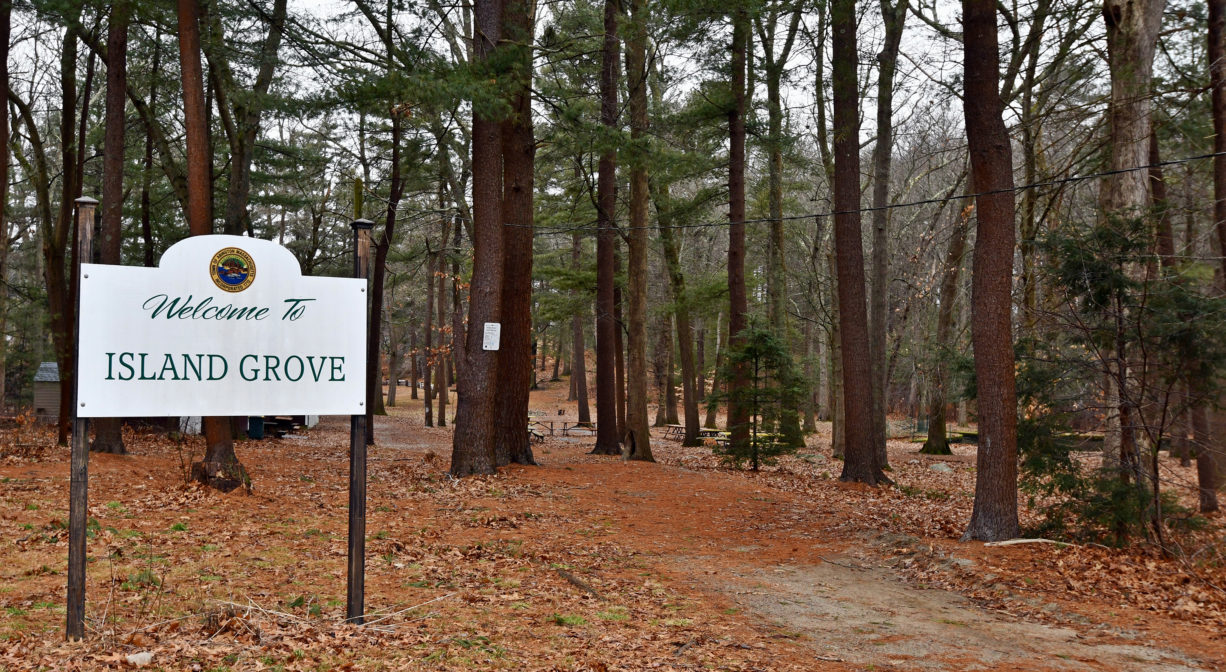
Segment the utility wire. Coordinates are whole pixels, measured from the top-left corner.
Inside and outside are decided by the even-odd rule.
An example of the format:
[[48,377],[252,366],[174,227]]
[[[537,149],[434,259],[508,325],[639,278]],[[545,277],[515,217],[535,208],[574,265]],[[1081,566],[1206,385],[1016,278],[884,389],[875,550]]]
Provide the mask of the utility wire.
[[[867,213],[883,210],[890,210],[937,204],[953,200],[959,200],[1059,186],[1094,179],[1162,167],[1178,165],[1224,156],[1226,152],[1215,152],[1164,161],[1130,168],[1117,169],[1082,175],[1078,175],[1021,185],[1006,189],[992,190],[950,197],[932,198],[874,207],[865,207],[853,210],[824,212],[784,216],[780,218],[762,218],[742,220],[739,224],[756,224],[773,222],[828,218],[844,214]],[[595,232],[600,230],[590,222],[568,227],[544,227],[520,224],[504,223],[504,227],[533,228],[540,235],[588,231]],[[719,228],[729,226],[732,222],[722,221],[669,225],[670,229]],[[641,227],[619,226],[614,230],[623,231],[640,228],[657,230],[665,227],[655,224]]]

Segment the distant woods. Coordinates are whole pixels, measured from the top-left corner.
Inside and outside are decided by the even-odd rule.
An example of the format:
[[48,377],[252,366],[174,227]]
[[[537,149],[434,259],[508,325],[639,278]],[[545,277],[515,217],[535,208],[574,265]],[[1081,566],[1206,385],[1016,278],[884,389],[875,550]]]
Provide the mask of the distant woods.
[[[842,480],[889,486],[888,438],[923,435],[923,452],[943,454],[959,439],[978,445],[977,486],[966,539],[996,540],[1019,535],[1018,493],[1061,493],[1069,502],[1117,501],[1109,524],[1082,509],[1061,520],[1117,537],[1142,536],[1162,545],[1171,489],[1158,458],[1197,462],[1199,507],[1216,511],[1226,458],[1222,453],[1226,230],[1226,10],[1224,3],[1132,2],[934,3],[760,0],[704,5],[632,1],[411,3],[350,0],[334,17],[306,12],[283,0],[78,3],[0,0],[3,79],[0,239],[0,383],[9,410],[31,403],[33,374],[43,360],[58,362],[62,389],[60,439],[65,442],[73,365],[73,201],[82,194],[101,199],[101,263],[149,264],[185,236],[221,232],[271,239],[288,247],[308,275],[347,275],[352,219],[374,220],[367,406],[374,415],[409,398],[421,400],[425,425],[454,427],[451,473],[457,478],[535,462],[528,426],[531,389],[566,377],[582,421],[594,423],[596,454],[651,461],[660,453],[651,425],[680,424],[682,443],[698,446],[703,426],[723,428],[731,455],[754,455],[763,431],[777,448],[829,451],[842,461]],[[210,448],[196,466],[197,478],[220,488],[248,482],[232,422],[219,418],[204,422]],[[100,424],[95,449],[123,452],[118,425]],[[764,338],[773,345],[767,374],[744,354]],[[498,350],[482,345],[488,323],[502,325]]]

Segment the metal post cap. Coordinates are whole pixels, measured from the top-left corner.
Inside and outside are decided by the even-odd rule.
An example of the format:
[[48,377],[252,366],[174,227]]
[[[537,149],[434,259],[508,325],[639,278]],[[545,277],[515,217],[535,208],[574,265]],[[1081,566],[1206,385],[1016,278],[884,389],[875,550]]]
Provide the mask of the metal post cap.
[[374,227],[374,222],[366,219],[359,219],[351,222],[351,227],[356,230],[363,229],[369,230]]
[[83,196],[74,200],[75,203],[79,205],[98,205],[99,201],[90,197]]

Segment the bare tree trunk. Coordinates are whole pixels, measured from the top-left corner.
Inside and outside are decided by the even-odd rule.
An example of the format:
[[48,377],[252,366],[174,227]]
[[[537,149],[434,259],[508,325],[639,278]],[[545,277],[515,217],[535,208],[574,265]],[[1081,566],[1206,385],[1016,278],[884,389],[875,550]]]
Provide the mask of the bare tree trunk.
[[[108,24],[103,173],[99,262],[105,264],[121,264],[123,181],[125,139],[127,72],[127,38],[131,7],[125,0],[119,0],[112,5]],[[99,418],[94,421],[95,437],[90,450],[121,455],[127,452],[123,439],[121,418]]]
[[[209,235],[213,232],[211,188],[211,157],[209,150],[207,115],[201,59],[197,0],[177,0],[181,76],[183,86],[187,173],[187,218],[191,235]],[[250,488],[250,478],[235,454],[230,423],[225,417],[204,417],[202,423],[207,448],[203,461],[192,464],[192,478],[222,491],[228,491],[240,486]]]
[[410,337],[410,354],[409,358],[410,362],[410,400],[419,400],[418,388],[419,374],[419,362],[422,355],[418,348],[417,333],[416,325],[410,325],[409,331]]
[[[572,318],[572,349],[571,382],[574,398],[578,403],[578,417],[580,422],[586,423],[591,421],[589,406],[584,343],[584,330],[583,325],[586,318],[586,308],[577,310]],[[572,270],[578,271],[581,266],[582,239],[580,232],[573,232],[572,237]],[[555,358],[554,379],[557,379],[558,359]],[[579,290],[571,290],[572,299],[578,296]]]
[[[437,259],[436,282],[437,294],[436,303],[439,334],[437,352],[435,356],[437,367],[434,380],[437,397],[437,406],[435,416],[435,427],[447,427],[447,408],[449,400],[451,347],[444,335],[447,322],[446,299],[447,286],[445,281],[446,267],[446,254],[441,249]],[[448,235],[453,227],[444,225],[442,245],[445,251]],[[454,222],[453,226],[457,233],[461,228],[460,222]]]
[[433,344],[434,286],[436,275],[436,264],[439,260],[436,253],[429,255],[427,260],[426,277],[426,295],[424,337],[423,347],[425,354],[426,362],[423,373],[424,427],[433,427],[434,423],[432,374],[433,360],[442,358],[436,355]]
[[972,336],[979,393],[977,398],[979,425],[975,498],[971,519],[963,539],[991,541],[1016,537],[1019,533],[1017,505],[1017,415],[1011,323],[1013,262],[1015,246],[1015,213],[1010,140],[1003,121],[1003,103],[998,90],[999,57],[995,3],[990,0],[962,0],[965,51],[964,108],[969,147],[973,190],[981,195],[976,197],[977,229],[972,278]]
[[[623,434],[627,459],[654,462],[647,416],[646,357],[647,269],[649,188],[646,152],[632,156],[630,164],[630,210],[628,240],[628,320],[627,329],[628,361],[626,430]],[[626,44],[626,70],[631,136],[631,142],[639,147],[647,142],[648,119],[646,53],[647,33],[646,0],[630,0],[630,19]]]
[[[8,61],[10,49],[12,0],[0,0],[0,89],[4,99],[0,105],[0,194],[0,281],[7,282],[9,247],[12,243],[8,231],[7,207],[9,190],[10,154],[9,148],[11,132],[7,94],[10,84]],[[7,339],[0,337],[0,413],[6,408],[6,377]],[[7,332],[8,287],[0,287],[0,336]]]
[[[722,315],[721,311],[717,315],[714,333],[715,339],[714,369],[717,373],[721,369],[722,359],[721,340],[723,336],[721,325]],[[711,400],[707,405],[703,423],[704,428],[713,429],[717,427],[716,419],[718,404]],[[712,377],[710,394],[711,398],[718,396],[720,377],[718,373]]]
[[495,443],[496,464],[501,466],[509,463],[535,465],[528,434],[529,397],[533,379],[532,327],[533,207],[535,140],[531,115],[532,43],[535,3],[529,0],[504,0],[502,49],[507,51],[512,63],[510,81],[513,87],[510,117],[502,122],[504,255],[501,311],[503,327],[498,375],[497,432]]
[[[1208,47],[1214,139],[1214,221],[1218,236],[1221,265],[1217,275],[1217,289],[1220,295],[1226,294],[1226,156],[1222,156],[1226,149],[1226,0],[1208,0]],[[1212,442],[1198,443],[1197,466],[1201,512],[1218,511],[1217,491],[1222,487],[1222,473],[1226,468],[1226,452],[1222,448],[1226,443],[1226,437],[1219,432],[1226,430],[1226,410],[1221,408],[1221,402],[1226,400],[1226,395],[1219,394],[1219,407],[1213,411],[1215,431]]]
[[656,341],[652,361],[652,372],[655,383],[656,391],[657,411],[654,423],[654,427],[662,427],[668,424],[667,417],[666,402],[668,379],[667,375],[668,357],[668,352],[671,351],[670,325],[666,316],[660,316],[653,326],[656,336]]
[[859,112],[858,106],[856,16],[855,0],[834,0],[831,6],[832,50],[832,87],[834,110],[834,149],[835,170],[834,193],[834,226],[842,343],[843,389],[846,445],[841,480],[867,483],[871,485],[887,482],[872,437],[872,403],[871,366],[868,349],[868,333],[860,209]]
[[[450,472],[455,477],[495,473],[495,419],[499,359],[497,351],[487,351],[482,348],[484,323],[500,322],[503,272],[502,169],[500,126],[498,121],[483,114],[475,114],[472,121],[473,271],[469,295],[468,328],[461,337],[461,321],[458,311],[453,312],[458,397]],[[476,0],[473,7],[475,44],[475,59],[485,65],[490,64],[502,34],[501,6],[498,0]]]
[[[596,392],[597,436],[593,454],[617,455],[621,453],[618,431],[618,399],[616,361],[618,357],[617,336],[618,325],[615,319],[615,261],[616,153],[610,149],[604,149],[599,157],[597,185],[597,213],[598,223],[597,246],[596,359]],[[612,134],[617,128],[618,86],[617,79],[619,43],[617,24],[618,9],[615,0],[604,0],[604,31],[600,84],[601,104],[601,124]]]
[[[747,8],[739,5],[734,11],[732,21],[731,83],[733,103],[728,113],[730,145],[729,156],[729,235],[727,272],[729,291],[729,349],[735,351],[744,344],[743,332],[748,326],[748,312],[745,275],[745,157],[747,92],[746,82],[750,21]],[[750,405],[743,399],[750,386],[749,375],[744,364],[735,365],[728,386],[728,429],[732,446],[737,450],[743,450],[748,446],[750,429]]]
[[[151,217],[151,199],[150,192],[153,170],[153,129],[146,125],[140,201],[140,216],[143,241],[144,265],[151,268],[155,265]],[[161,45],[161,31],[159,27],[155,32],[151,68],[152,73],[160,73]],[[158,78],[155,76],[150,78],[149,100],[147,106],[150,114],[156,118],[157,110],[157,84]]]
[[872,228],[872,280],[870,284],[869,355],[872,366],[872,442],[881,467],[888,465],[887,444],[887,393],[888,379],[886,362],[889,274],[888,239],[888,205],[893,143],[893,106],[894,78],[901,38],[908,9],[908,0],[899,0],[896,7],[888,0],[880,0],[880,10],[885,32],[884,44],[877,58],[879,69],[877,87],[876,138],[873,154]]
[[767,90],[768,134],[766,141],[768,157],[768,202],[770,225],[767,265],[767,288],[771,331],[784,347],[786,360],[776,373],[784,390],[778,405],[779,432],[783,441],[792,446],[803,445],[798,408],[803,405],[795,384],[796,373],[792,355],[786,305],[788,292],[783,217],[783,114],[781,88],[783,76],[799,26],[803,5],[797,4],[783,10],[791,13],[781,45],[777,45],[777,30],[782,21],[776,10],[771,10],[763,20],[760,15],[754,20],[763,54],[762,68]]
[[936,361],[929,383],[928,436],[920,452],[925,454],[942,455],[951,454],[946,431],[946,409],[948,402],[947,377],[947,357],[952,348],[952,333],[953,311],[957,300],[960,274],[969,226],[969,209],[954,213],[956,222],[943,265],[935,340],[935,351]]

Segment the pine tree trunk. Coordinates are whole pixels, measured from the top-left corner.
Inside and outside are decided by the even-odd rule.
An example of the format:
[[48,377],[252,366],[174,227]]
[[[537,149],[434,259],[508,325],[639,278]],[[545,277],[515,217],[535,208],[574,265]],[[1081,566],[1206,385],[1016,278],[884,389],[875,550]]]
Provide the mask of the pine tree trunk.
[[[747,105],[746,80],[750,23],[747,8],[737,7],[733,12],[732,26],[731,83],[733,103],[729,112],[729,236],[727,272],[729,292],[729,350],[736,351],[745,344],[743,332],[748,325],[748,312],[745,273],[745,149],[746,137],[745,118]],[[751,383],[744,364],[733,366],[733,373],[728,383],[728,428],[732,450],[743,452],[749,448],[750,410],[744,399]]]
[[920,452],[925,454],[944,455],[951,454],[946,431],[946,408],[948,404],[947,378],[948,374],[947,358],[953,347],[952,334],[953,311],[957,300],[960,274],[969,225],[969,212],[955,214],[957,222],[945,256],[940,290],[935,343],[936,362],[930,380],[928,419],[928,436]]
[[409,351],[410,371],[410,400],[419,400],[418,386],[419,376],[419,366],[421,355],[418,349],[417,334],[417,330],[413,327],[416,325],[410,325],[409,331],[410,339]]
[[[180,55],[180,66],[183,88],[188,193],[187,198],[187,217],[190,235],[210,235],[213,230],[211,206],[211,166],[203,73],[201,62],[197,0],[177,0]],[[191,472],[192,478],[219,490],[228,491],[240,486],[250,488],[250,478],[234,452],[232,434],[229,419],[221,417],[204,417],[202,423],[207,448],[203,460],[192,465]]]
[[[649,184],[646,152],[640,152],[630,160],[630,208],[627,258],[628,320],[626,324],[628,356],[626,431],[623,435],[628,459],[654,462],[648,421],[646,372],[647,366],[647,280]],[[625,54],[629,112],[632,144],[641,147],[648,141],[647,134],[649,122],[646,59],[647,25],[645,0],[629,0],[630,18],[627,34]]]
[[998,88],[999,57],[995,3],[990,0],[962,0],[965,49],[964,107],[971,166],[972,187],[976,194],[977,228],[972,280],[972,336],[979,393],[977,399],[979,426],[975,497],[971,520],[962,539],[992,541],[1016,537],[1019,533],[1017,505],[1017,459],[1016,432],[1017,414],[1011,322],[1012,296],[1012,273],[1016,236],[1010,139],[1003,121],[1003,105]]
[[[112,5],[108,23],[104,145],[101,215],[101,228],[99,240],[99,262],[105,264],[121,264],[123,184],[125,139],[127,72],[127,36],[131,9],[128,2],[121,0]],[[123,454],[127,452],[123,439],[121,418],[99,418],[94,421],[95,437],[90,449],[97,452]]]
[[[718,397],[719,391],[720,377],[718,373],[721,367],[722,361],[721,340],[724,336],[721,328],[722,312],[717,313],[715,331],[715,342],[714,369],[717,373],[712,378],[709,398]],[[716,420],[718,405],[715,401],[708,401],[703,423],[703,427],[709,429],[717,428]]]
[[[1214,137],[1214,221],[1218,236],[1221,267],[1217,275],[1219,295],[1226,295],[1226,206],[1226,144],[1226,0],[1208,0],[1208,52]],[[1218,511],[1217,491],[1221,488],[1226,464],[1226,437],[1219,432],[1226,429],[1226,411],[1221,407],[1226,395],[1219,393],[1218,408],[1213,413],[1216,431],[1211,440],[1203,444],[1198,442],[1197,467],[1201,512]]]
[[[444,277],[446,270],[446,256],[441,250],[437,259],[436,283],[437,291],[436,305],[437,309],[437,322],[439,333],[437,353],[435,357],[437,361],[437,368],[435,376],[435,390],[437,394],[437,407],[435,417],[435,427],[447,427],[447,409],[449,398],[451,349],[445,336],[447,320],[446,305],[446,295],[447,289]],[[452,227],[445,224],[442,241],[444,247]],[[460,229],[459,221],[454,223],[456,231]]]
[[872,370],[872,440],[880,466],[888,465],[887,442],[887,397],[888,379],[886,362],[889,274],[888,239],[888,206],[893,142],[893,106],[894,78],[900,44],[908,8],[908,0],[899,0],[896,8],[887,0],[882,0],[880,7],[885,33],[884,43],[877,57],[878,66],[876,125],[877,135],[873,151],[872,276],[870,300],[869,347]]
[[833,251],[827,255],[831,288],[830,362],[829,395],[830,399],[832,430],[832,457],[842,459],[846,456],[846,427],[843,364],[843,357],[841,321],[836,263],[836,256]]
[[[8,233],[7,207],[9,191],[10,156],[9,149],[11,132],[8,104],[0,105],[0,141],[4,145],[0,153],[0,280],[7,280],[8,276],[10,239]],[[0,90],[5,92],[6,101],[10,82],[8,59],[10,49],[12,0],[0,0]],[[8,347],[7,338],[0,338],[0,413],[6,409],[6,363]],[[0,288],[0,334],[7,333],[8,303],[8,288]]]
[[495,448],[496,465],[502,466],[509,463],[535,465],[528,434],[529,397],[533,378],[532,327],[533,201],[535,142],[531,112],[532,55],[529,46],[532,42],[535,3],[528,0],[504,0],[504,41],[501,48],[509,53],[512,63],[513,98],[510,118],[502,122],[503,179],[502,220],[504,224],[503,280],[501,297],[502,339],[498,374],[497,429]]
[[[502,169],[500,126],[498,121],[483,114],[475,114],[472,123],[472,204],[473,270],[469,293],[468,327],[460,337],[462,322],[457,311],[452,313],[458,394],[450,472],[454,477],[495,473],[495,416],[499,359],[497,351],[487,351],[482,348],[484,323],[500,322],[503,266]],[[476,61],[489,66],[501,37],[502,18],[497,0],[476,0],[473,7]]]
[[436,263],[438,259],[436,254],[432,254],[427,258],[426,279],[426,295],[424,337],[425,366],[423,371],[424,427],[434,427],[432,372],[432,360],[443,358],[435,354],[433,343],[434,287],[436,275]]
[[[141,183],[140,206],[140,217],[143,243],[144,267],[151,267],[155,265],[154,245],[151,220],[151,200],[150,191],[153,174],[153,132],[151,128],[146,127]],[[155,31],[151,68],[150,72],[160,72],[161,47],[161,32],[160,28]],[[150,77],[149,99],[147,105],[150,114],[156,118],[157,110],[157,77]]]
[[[616,152],[609,146],[601,150],[598,165],[597,190],[597,221],[596,380],[596,405],[597,423],[596,442],[592,454],[620,455],[619,434],[619,393],[617,384],[618,326],[615,316],[615,262]],[[608,133],[617,131],[619,41],[617,23],[618,8],[615,0],[604,0],[604,32],[600,81],[601,122]]]
[[860,212],[859,113],[855,0],[836,0],[831,4],[832,50],[832,86],[834,113],[834,227],[842,344],[843,388],[846,445],[841,480],[867,483],[871,485],[887,482],[872,437],[872,405],[871,364],[869,359],[862,232]]

